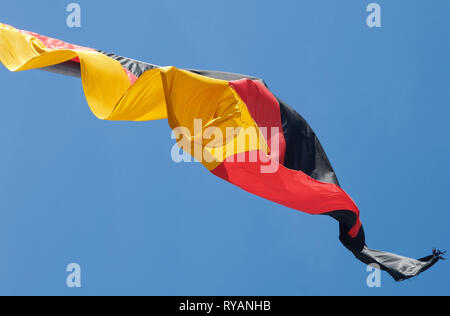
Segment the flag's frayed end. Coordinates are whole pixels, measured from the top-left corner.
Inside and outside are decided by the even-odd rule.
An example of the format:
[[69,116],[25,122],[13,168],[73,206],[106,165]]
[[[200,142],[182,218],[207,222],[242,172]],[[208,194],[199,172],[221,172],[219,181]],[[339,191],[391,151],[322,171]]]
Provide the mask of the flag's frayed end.
[[434,248],[433,249],[433,255],[435,259],[440,260],[444,260],[445,262],[446,258],[443,256],[445,255],[447,251],[442,251],[438,249]]

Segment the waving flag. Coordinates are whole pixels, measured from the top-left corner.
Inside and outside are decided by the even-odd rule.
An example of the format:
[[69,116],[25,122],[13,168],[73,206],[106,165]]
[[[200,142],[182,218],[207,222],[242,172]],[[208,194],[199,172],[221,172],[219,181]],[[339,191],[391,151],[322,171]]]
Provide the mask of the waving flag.
[[[316,135],[304,119],[290,107],[274,96],[261,79],[242,75],[213,71],[183,70],[172,67],[161,67],[109,53],[75,45],[27,31],[22,31],[0,23],[0,61],[11,71],[39,69],[81,78],[87,102],[96,117],[106,120],[144,121],[167,119],[171,128],[176,132],[178,144],[215,175],[251,193],[296,210],[316,215],[329,215],[340,223],[340,240],[358,259],[367,264],[377,264],[397,281],[414,277],[429,268],[441,259],[441,252],[434,250],[430,256],[418,260],[370,249],[366,245],[358,207],[340,186],[335,173]],[[227,137],[203,137],[207,130],[218,131]],[[229,137],[229,129],[235,130]],[[257,141],[247,141],[250,137]]]

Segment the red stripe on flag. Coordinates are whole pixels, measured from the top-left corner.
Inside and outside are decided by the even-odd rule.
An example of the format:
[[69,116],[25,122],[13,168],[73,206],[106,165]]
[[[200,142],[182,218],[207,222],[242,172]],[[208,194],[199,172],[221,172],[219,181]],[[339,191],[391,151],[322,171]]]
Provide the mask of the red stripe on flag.
[[[47,48],[51,49],[60,50],[67,49],[71,50],[92,51],[97,51],[97,50],[90,48],[67,43],[63,41],[45,36],[38,34],[33,32],[20,30],[20,32],[30,35],[36,38],[42,42]],[[129,79],[130,83],[134,83],[138,78],[127,69],[125,67],[124,69]],[[72,59],[72,61],[80,63],[79,57]]]
[[[259,158],[257,162],[249,162],[250,152],[235,155],[232,161],[228,160],[224,162],[212,171],[213,174],[239,187],[248,192],[293,209],[315,215],[327,213],[340,210],[344,210],[354,212],[357,216],[357,220],[355,224],[348,233],[352,238],[356,237],[360,229],[361,225],[359,218],[359,211],[356,205],[350,197],[337,185],[318,181],[308,176],[302,172],[289,169],[270,159],[263,152],[259,152],[260,157],[265,157],[270,161],[267,163],[263,162]],[[275,172],[271,173],[262,173],[260,168],[269,166],[271,163],[274,168]]]
[[[96,51],[96,50],[89,48],[67,43],[63,41],[45,36],[33,32],[21,30],[19,31],[22,32],[32,36],[36,38],[42,42],[47,48],[52,49],[62,49],[77,50],[92,51]],[[79,62],[79,58],[76,58],[72,60],[78,62]]]
[[[235,81],[229,83],[247,105],[251,115],[258,126],[267,128],[267,135],[266,140],[271,151],[272,158],[283,164],[286,148],[286,144],[283,132],[279,103],[273,95],[262,83],[246,79]],[[273,150],[272,145],[276,143],[275,140],[277,140],[280,148],[277,150]],[[276,127],[279,131],[272,133],[271,127]]]

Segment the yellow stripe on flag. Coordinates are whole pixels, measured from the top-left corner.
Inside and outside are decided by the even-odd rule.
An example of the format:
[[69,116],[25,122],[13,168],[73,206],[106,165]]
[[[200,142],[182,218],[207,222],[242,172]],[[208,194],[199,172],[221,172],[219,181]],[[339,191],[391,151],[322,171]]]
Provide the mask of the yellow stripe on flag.
[[[77,50],[56,50],[47,48],[39,39],[6,25],[0,23],[0,61],[11,71],[19,71],[46,67],[62,63],[78,57],[80,61],[82,81],[86,99],[94,115],[100,119],[130,121],[148,121],[168,118],[170,128],[185,127],[191,133],[183,138],[191,145],[182,147],[210,170],[215,168],[228,157],[239,153],[261,149],[267,153],[268,149],[265,140],[251,116],[245,103],[226,81],[209,78],[173,67],[169,67],[147,70],[133,85],[119,62],[98,52]],[[202,119],[201,131],[211,127],[220,130],[225,137],[227,133],[227,128],[243,128],[230,138],[224,137],[222,141],[211,148],[211,140],[203,140],[202,135],[196,135],[194,119]],[[245,141],[251,128],[256,131],[258,142]]]

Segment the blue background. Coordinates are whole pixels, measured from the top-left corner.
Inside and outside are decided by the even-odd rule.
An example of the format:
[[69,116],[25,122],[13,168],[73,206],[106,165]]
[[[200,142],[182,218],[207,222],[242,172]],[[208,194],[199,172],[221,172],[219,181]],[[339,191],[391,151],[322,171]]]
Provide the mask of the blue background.
[[[309,216],[253,196],[209,174],[199,163],[174,164],[169,154],[173,143],[167,121],[137,123],[100,121],[91,114],[84,98],[80,80],[39,71],[12,74],[0,67],[0,294],[115,295],[408,295],[450,294],[450,267],[444,261],[416,279],[397,284],[384,272],[380,290],[366,287],[367,269],[338,242],[338,226],[331,218]],[[66,26],[66,6],[70,1],[15,1],[0,2],[0,22],[71,42],[158,64],[243,73],[265,78],[272,91],[301,113],[318,133],[343,186],[360,207],[369,247],[419,258],[429,254],[432,247],[449,248],[450,197],[449,193],[450,159],[449,135],[450,29],[448,25],[450,2],[446,0],[424,1],[377,1],[382,7],[382,28],[370,29],[366,24],[368,1],[262,1],[258,0],[198,1],[78,1],[82,8],[82,28],[72,30]],[[82,266],[82,289],[66,288],[66,266],[74,261]]]

